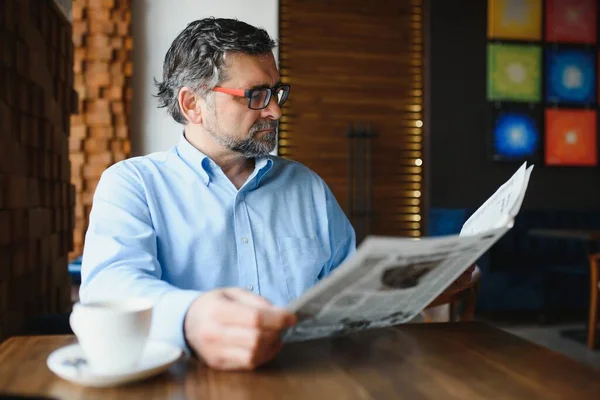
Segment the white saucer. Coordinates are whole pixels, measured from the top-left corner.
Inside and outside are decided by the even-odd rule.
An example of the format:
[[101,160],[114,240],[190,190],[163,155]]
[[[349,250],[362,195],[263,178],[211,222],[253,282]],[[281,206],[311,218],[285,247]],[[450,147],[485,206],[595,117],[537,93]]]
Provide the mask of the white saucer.
[[123,384],[150,377],[165,371],[180,358],[182,351],[181,349],[168,343],[155,341],[148,341],[137,367],[130,371],[112,374],[103,374],[95,373],[91,367],[86,363],[84,354],[79,344],[73,344],[57,349],[48,356],[47,365],[49,369],[61,378],[80,385],[98,387],[105,387]]

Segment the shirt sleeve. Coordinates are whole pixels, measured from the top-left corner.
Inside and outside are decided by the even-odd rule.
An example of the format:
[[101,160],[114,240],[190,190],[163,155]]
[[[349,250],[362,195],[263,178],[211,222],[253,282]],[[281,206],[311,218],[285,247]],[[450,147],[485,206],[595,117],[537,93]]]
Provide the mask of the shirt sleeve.
[[118,300],[128,297],[145,297],[153,300],[154,304],[150,335],[150,339],[167,341],[188,351],[183,332],[184,317],[190,305],[201,293],[200,291],[182,290],[161,279],[162,269],[169,266],[161,266],[157,258],[157,236],[154,229],[142,181],[134,167],[124,161],[109,168],[103,173],[95,192],[86,235],[82,263],[82,283],[80,289],[80,296],[83,303],[94,301]]
[[355,232],[350,222],[337,201],[330,189],[325,184],[327,214],[329,229],[329,242],[331,245],[331,256],[329,264],[323,271],[323,277],[329,274],[340,265],[349,257],[355,253],[356,249],[356,239]]

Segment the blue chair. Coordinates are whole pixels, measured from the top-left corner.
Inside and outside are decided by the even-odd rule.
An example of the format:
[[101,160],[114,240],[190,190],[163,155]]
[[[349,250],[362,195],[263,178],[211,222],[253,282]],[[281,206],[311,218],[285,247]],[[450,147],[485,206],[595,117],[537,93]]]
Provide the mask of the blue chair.
[[[593,211],[565,210],[524,210],[517,216],[514,227],[490,250],[490,272],[505,272],[518,280],[529,280],[530,293],[523,292],[520,300],[523,304],[527,304],[525,296],[529,297],[529,301],[535,301],[543,311],[543,319],[547,320],[558,307],[563,310],[584,309],[587,304],[587,281],[589,277],[588,254],[594,250],[587,242],[575,239],[555,238],[533,236],[528,232],[532,229],[550,229],[554,228],[577,229],[591,229],[600,227],[600,213]],[[536,298],[531,297],[537,291]]]
[[77,285],[81,284],[81,272],[82,258],[81,256],[71,261],[68,265],[68,271],[72,281],[72,284]]
[[427,236],[437,236],[450,235],[459,233],[464,223],[470,214],[469,209],[465,208],[431,208],[428,214],[428,229]]
[[[477,261],[483,276],[477,299],[477,311],[530,311],[538,313],[546,320],[553,310],[560,308],[564,310],[586,309],[588,301],[589,269],[587,255],[592,251],[600,251],[600,249],[589,248],[587,243],[577,240],[556,239],[532,236],[528,231],[538,228],[567,228],[596,229],[600,228],[600,212],[580,210],[521,210],[515,221],[514,227]],[[428,235],[433,236],[458,233],[462,225],[475,210],[466,208],[430,208],[428,216]]]

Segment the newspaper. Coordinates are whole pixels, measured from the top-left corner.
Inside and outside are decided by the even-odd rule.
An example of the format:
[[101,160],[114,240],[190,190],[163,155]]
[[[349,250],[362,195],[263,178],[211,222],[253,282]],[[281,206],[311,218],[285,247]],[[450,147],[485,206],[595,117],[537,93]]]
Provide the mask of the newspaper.
[[526,191],[533,166],[528,167],[525,162],[508,181],[501,186],[464,224],[460,234],[441,237],[407,238],[375,236],[368,236],[360,245],[355,254],[302,296],[288,305],[287,309],[298,316],[298,323],[283,334],[284,343],[345,334],[370,328],[382,327],[405,323],[411,320],[416,316],[447,288],[513,226],[514,217],[518,214]]

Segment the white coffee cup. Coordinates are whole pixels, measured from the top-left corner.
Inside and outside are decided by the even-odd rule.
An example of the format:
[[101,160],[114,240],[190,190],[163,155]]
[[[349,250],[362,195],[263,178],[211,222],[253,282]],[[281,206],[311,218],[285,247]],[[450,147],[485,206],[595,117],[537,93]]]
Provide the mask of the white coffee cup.
[[144,349],[149,333],[152,315],[153,302],[149,299],[141,298],[134,298],[118,301],[108,301],[83,303],[75,303],[70,318],[70,325],[78,340],[89,366],[95,372],[103,374],[121,373],[133,370],[136,366]]

